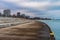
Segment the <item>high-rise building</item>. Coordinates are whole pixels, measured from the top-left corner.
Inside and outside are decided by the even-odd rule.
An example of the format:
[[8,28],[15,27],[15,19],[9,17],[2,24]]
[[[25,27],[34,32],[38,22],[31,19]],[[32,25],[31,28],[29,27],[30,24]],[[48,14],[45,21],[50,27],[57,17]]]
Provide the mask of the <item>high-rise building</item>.
[[20,12],[17,12],[17,17],[20,17]]
[[0,16],[2,16],[2,13],[0,13]]
[[11,15],[11,11],[8,9],[3,11],[3,15],[6,17],[9,17]]

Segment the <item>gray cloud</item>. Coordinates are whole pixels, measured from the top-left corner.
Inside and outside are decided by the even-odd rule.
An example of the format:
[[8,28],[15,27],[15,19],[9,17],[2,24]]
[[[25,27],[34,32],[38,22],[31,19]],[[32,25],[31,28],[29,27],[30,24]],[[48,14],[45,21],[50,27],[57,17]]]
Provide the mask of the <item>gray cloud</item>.
[[[57,13],[60,13],[60,12],[56,12],[56,13],[55,12],[48,12],[48,11],[55,11],[55,10],[60,10],[60,5],[55,2],[60,2],[60,0],[26,0],[24,2],[28,2],[29,3],[29,2],[37,2],[38,3],[38,2],[41,2],[42,4],[45,5],[45,2],[47,4],[46,7],[45,6],[44,7],[42,5],[43,9],[45,8],[45,10],[39,10],[40,9],[40,7],[37,9],[37,7],[33,7],[31,4],[29,6],[22,6],[22,5],[20,5],[20,2],[19,3],[18,2],[15,2],[13,1],[13,2],[8,2],[8,1],[5,1],[3,0],[3,1],[0,1],[1,4],[0,4],[1,7],[0,8],[3,8],[4,9],[4,8],[11,9],[12,11],[18,11],[18,10],[21,11],[22,10],[26,11],[26,15],[28,13],[34,14],[38,16],[40,16],[43,15],[43,17],[49,17],[49,16],[54,17],[55,14],[56,14],[56,17],[55,18],[57,17],[57,15],[60,17],[60,15],[58,14]],[[17,5],[16,3],[18,3]],[[56,5],[54,3],[56,3]],[[29,7],[31,5],[31,7]],[[52,13],[55,13],[55,14]],[[46,8],[46,7],[48,7]],[[48,10],[46,11],[46,10]],[[11,0],[12,1],[12,0]],[[43,3],[42,2],[43,2]],[[40,4],[40,3],[39,3]],[[19,5],[18,4],[19,4]],[[23,4],[24,5],[24,4]],[[53,4],[53,5],[52,4]],[[35,5],[36,6],[36,5]],[[48,16],[47,16],[48,15]]]
[[28,0],[31,1],[48,1],[46,0]]
[[51,6],[47,8],[49,9],[47,10],[60,10],[60,6]]

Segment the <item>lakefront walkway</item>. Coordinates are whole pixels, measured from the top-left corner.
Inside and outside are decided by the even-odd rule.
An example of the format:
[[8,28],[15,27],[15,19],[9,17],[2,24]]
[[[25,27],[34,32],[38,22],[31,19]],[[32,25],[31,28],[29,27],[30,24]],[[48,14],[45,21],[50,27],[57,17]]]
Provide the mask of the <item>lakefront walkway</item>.
[[2,28],[0,30],[0,40],[51,40],[55,40],[53,38],[51,39],[50,36],[50,28],[49,30],[48,26],[44,26],[47,25],[41,22],[35,21],[30,21],[30,22],[19,25],[14,26],[10,27]]
[[[0,31],[0,40],[55,40],[54,35],[51,35],[52,32],[48,25],[42,22],[32,20],[20,19],[15,19],[13,20],[9,19],[7,21],[5,20],[1,20],[6,22],[4,23],[13,23],[13,27],[11,24],[11,27],[8,27],[8,26],[4,28],[1,28]],[[19,22],[19,24],[17,25],[14,23]],[[9,20],[10,20],[10,21],[9,22]],[[14,22],[14,20],[15,20],[15,21]]]

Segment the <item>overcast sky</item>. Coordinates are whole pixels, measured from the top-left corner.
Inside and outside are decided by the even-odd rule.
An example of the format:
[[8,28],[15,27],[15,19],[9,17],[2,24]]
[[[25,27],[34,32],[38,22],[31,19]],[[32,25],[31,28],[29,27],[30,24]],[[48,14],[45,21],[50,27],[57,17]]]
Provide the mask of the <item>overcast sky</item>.
[[12,10],[12,14],[15,13],[15,15],[17,11],[20,11],[23,15],[23,13],[27,15],[29,15],[33,17],[35,16],[44,17],[55,18],[57,18],[55,19],[60,18],[60,0],[0,0],[0,11],[1,13],[3,9],[11,9]]

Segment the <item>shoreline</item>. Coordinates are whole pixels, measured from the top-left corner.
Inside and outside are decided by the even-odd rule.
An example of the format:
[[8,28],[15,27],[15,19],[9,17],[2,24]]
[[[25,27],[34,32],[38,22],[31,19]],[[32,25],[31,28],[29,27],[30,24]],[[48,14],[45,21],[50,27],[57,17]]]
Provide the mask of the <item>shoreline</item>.
[[[54,40],[55,40],[54,35],[50,35],[51,32],[52,34],[52,32],[48,25],[45,23],[37,21],[33,21],[31,20],[30,22],[18,25],[10,27],[8,27],[0,29],[0,39],[3,40],[39,40],[39,39],[43,40],[43,39],[46,40],[51,40],[49,39]],[[27,20],[26,19],[26,21],[27,21]],[[42,34],[41,35],[41,33],[42,33]],[[3,38],[4,38],[5,39],[3,39]],[[42,38],[42,39],[41,39],[41,38]]]

